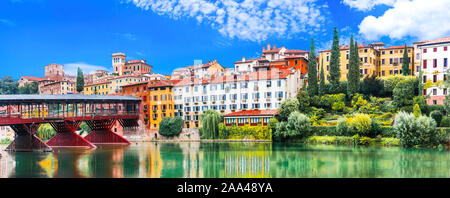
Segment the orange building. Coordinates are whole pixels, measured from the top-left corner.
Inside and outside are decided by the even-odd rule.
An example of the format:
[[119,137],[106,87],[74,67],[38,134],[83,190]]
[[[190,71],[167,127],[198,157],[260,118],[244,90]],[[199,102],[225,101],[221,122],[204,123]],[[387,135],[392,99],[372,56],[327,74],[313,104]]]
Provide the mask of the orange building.
[[146,126],[147,129],[155,130],[159,130],[159,124],[164,117],[174,117],[174,104],[172,90],[173,92],[173,85],[172,81],[164,80],[153,80],[151,81],[146,81],[122,86],[122,95],[133,96],[141,99],[141,107],[140,118]]

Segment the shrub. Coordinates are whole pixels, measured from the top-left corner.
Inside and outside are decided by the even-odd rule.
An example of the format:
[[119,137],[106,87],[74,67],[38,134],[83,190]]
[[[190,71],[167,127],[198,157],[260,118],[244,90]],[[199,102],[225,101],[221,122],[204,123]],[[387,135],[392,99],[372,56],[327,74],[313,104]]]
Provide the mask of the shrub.
[[313,126],[312,129],[312,135],[317,136],[332,136],[337,135],[335,131],[336,131],[336,127],[334,126]]
[[338,123],[336,127],[336,135],[343,136],[350,136],[354,134],[353,130],[347,125],[347,122],[345,118],[342,118],[338,120]]
[[227,127],[222,123],[220,123],[219,126],[219,138],[221,139],[225,139],[229,138],[229,131]]
[[291,113],[297,111],[298,107],[299,107],[299,103],[297,99],[293,98],[288,98],[290,99],[287,99],[281,103],[280,110],[278,116],[278,120],[281,121],[287,121],[287,120]]
[[276,129],[276,124],[277,126],[278,120],[276,118],[273,118],[269,119],[268,123],[267,127],[268,125],[268,129],[272,131],[272,133],[274,133]]
[[400,141],[399,139],[390,137],[391,138],[381,138],[380,140],[380,144],[386,146],[398,146],[400,145]]
[[418,117],[422,115],[422,112],[419,105],[417,104],[415,104],[413,109],[413,113],[415,117]]
[[450,127],[450,117],[448,116],[444,116],[446,117],[443,117],[441,121],[439,126],[442,127]]
[[181,133],[183,126],[183,121],[181,117],[177,116],[177,117],[170,118],[172,117],[164,117],[162,121],[160,123],[159,130],[159,134],[163,136],[170,137],[179,135]]
[[402,146],[407,147],[419,146],[428,147],[433,147],[443,143],[446,140],[442,132],[436,130],[436,122],[432,119],[425,116],[421,116],[417,118],[411,113],[400,112],[396,117],[393,128],[394,128],[396,136],[400,139]]
[[298,106],[298,110],[301,112],[308,113],[310,110],[310,97],[308,93],[309,92],[304,91],[300,91],[297,96]]
[[430,113],[430,117],[434,119],[436,122],[437,126],[440,126],[441,121],[443,117],[442,113],[440,112],[442,111],[435,110]]
[[355,132],[361,136],[365,136],[369,134],[371,131],[371,127],[372,125],[370,116],[366,114],[357,114],[352,117],[347,119],[347,122],[348,126],[352,128]]
[[306,115],[296,111],[297,112],[292,112],[289,116],[287,122],[279,122],[276,127],[276,131],[274,135],[277,139],[281,138],[282,139],[290,137],[297,137],[302,138],[307,136],[310,134],[312,125],[311,126],[310,118],[306,116]]

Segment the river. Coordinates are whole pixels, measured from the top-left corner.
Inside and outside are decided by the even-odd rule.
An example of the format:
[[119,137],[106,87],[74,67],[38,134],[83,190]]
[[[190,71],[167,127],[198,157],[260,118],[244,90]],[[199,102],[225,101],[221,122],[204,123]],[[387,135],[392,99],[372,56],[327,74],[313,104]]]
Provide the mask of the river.
[[144,142],[146,143],[134,143],[129,146],[105,146],[92,150],[75,150],[61,149],[48,153],[21,153],[3,152],[0,161],[0,177],[53,178],[182,178],[283,178],[291,177],[300,178],[371,178],[380,177],[397,178],[422,177],[426,178],[435,177],[450,177],[450,151],[380,147],[355,147],[328,145],[312,145],[288,143],[203,143],[198,142],[168,143]]

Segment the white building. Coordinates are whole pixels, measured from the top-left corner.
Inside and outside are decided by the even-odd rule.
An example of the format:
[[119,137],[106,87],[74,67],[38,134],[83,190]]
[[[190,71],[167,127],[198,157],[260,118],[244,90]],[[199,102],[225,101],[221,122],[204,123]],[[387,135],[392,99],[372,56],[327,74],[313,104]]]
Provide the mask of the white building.
[[252,72],[262,71],[266,71],[270,70],[272,63],[277,62],[286,62],[285,58],[290,57],[304,57],[307,61],[309,52],[301,50],[290,50],[284,47],[277,48],[274,44],[272,48],[269,43],[266,50],[263,46],[262,50],[262,54],[261,58],[247,59],[244,57],[240,60],[234,63],[235,68],[235,72],[246,74]]
[[199,127],[200,122],[199,120],[200,114],[209,109],[215,110],[224,114],[241,110],[259,109],[263,110],[268,109],[278,109],[282,101],[288,98],[295,97],[301,88],[303,81],[301,77],[300,71],[292,69],[282,70],[274,69],[270,71],[260,71],[242,75],[214,76],[210,79],[186,78],[182,80],[174,85],[174,102],[175,116],[182,116],[185,122],[185,127],[190,128]]
[[427,81],[432,83],[431,87],[423,90],[423,95],[427,95],[431,96],[427,99],[427,104],[431,105],[432,104],[442,105],[446,95],[447,95],[447,88],[443,88],[443,83],[447,78],[446,74],[448,69],[448,62],[450,58],[450,37],[446,37],[423,43],[417,46],[421,52],[421,68],[423,72],[422,82],[426,83]]

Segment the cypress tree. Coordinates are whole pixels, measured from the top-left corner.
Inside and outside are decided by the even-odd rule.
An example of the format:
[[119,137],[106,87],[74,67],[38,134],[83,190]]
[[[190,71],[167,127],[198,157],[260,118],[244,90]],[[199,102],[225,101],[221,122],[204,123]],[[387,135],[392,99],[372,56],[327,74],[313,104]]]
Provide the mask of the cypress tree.
[[339,85],[340,77],[340,57],[339,38],[337,28],[335,27],[334,29],[334,33],[331,51],[330,62],[330,82],[333,94],[334,93],[336,93],[339,88],[340,84]]
[[354,44],[353,36],[352,34],[350,41],[349,65],[348,78],[347,94],[350,98],[352,96],[359,91],[359,82],[360,78],[359,69],[359,60],[356,58],[360,59],[357,56],[357,45],[356,41]]
[[76,88],[77,92],[81,93],[83,91],[85,82],[84,81],[84,76],[82,71],[78,66],[77,77]]
[[407,52],[407,48],[406,44],[405,44],[403,56],[402,69],[402,73],[405,77],[406,76],[410,75],[409,62],[409,58]]
[[308,83],[307,90],[309,95],[312,96],[316,95],[318,94],[317,69],[317,62],[315,49],[314,44],[314,39],[311,39],[311,46],[308,59]]
[[325,78],[323,66],[323,58],[321,62],[320,75],[320,81],[318,90],[319,94],[320,95],[324,95],[326,92],[325,82]]

